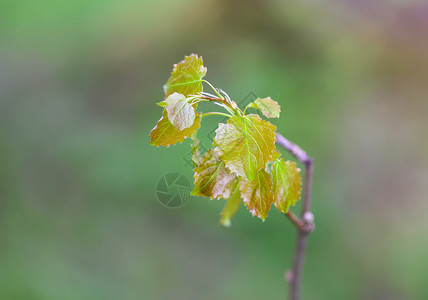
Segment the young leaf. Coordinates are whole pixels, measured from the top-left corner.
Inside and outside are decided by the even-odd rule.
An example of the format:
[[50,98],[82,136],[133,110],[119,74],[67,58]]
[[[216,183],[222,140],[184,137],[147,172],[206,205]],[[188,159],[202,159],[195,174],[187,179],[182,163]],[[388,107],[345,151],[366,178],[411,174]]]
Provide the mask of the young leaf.
[[282,158],[272,164],[271,174],[273,183],[274,204],[278,209],[280,211],[284,213],[288,212],[290,206],[294,206],[300,197],[301,187],[301,182],[300,169],[296,167],[296,162],[286,161]]
[[193,125],[195,119],[196,113],[194,107],[189,103],[187,98],[183,95],[175,92],[170,95],[165,99],[166,104],[166,110],[168,114],[169,121],[174,125],[174,127],[181,131]]
[[232,192],[228,200],[227,201],[225,206],[221,213],[221,218],[220,222],[223,226],[228,227],[232,226],[231,225],[231,219],[235,214],[239,207],[241,203],[241,199],[239,187],[239,182],[240,181],[236,180],[233,185],[230,189]]
[[226,167],[224,162],[219,159],[217,153],[211,148],[203,157],[201,163],[196,167],[194,169],[195,187],[191,194],[195,196],[206,196],[212,199],[216,198],[218,199],[222,198],[227,199],[232,194],[230,188],[237,179],[236,175],[230,172]]
[[203,66],[203,59],[195,54],[191,54],[190,56],[185,56],[185,59],[177,64],[175,64],[171,76],[167,82],[164,86],[164,91],[166,97],[170,95],[175,92],[181,93],[185,96],[194,95],[203,91],[202,83],[202,79],[206,74],[207,68]]
[[281,109],[278,103],[269,97],[265,98],[258,98],[253,102],[248,105],[249,108],[253,108],[258,109],[263,113],[263,115],[269,118],[279,118],[280,113]]
[[200,128],[200,115],[196,114],[195,120],[192,126],[183,130],[179,130],[173,126],[173,124],[169,121],[167,111],[164,109],[162,118],[158,121],[157,125],[153,128],[150,134],[150,145],[159,146],[166,146],[168,147],[172,144],[181,143],[186,138],[190,137],[194,133]]
[[266,164],[271,160],[275,147],[275,143],[276,139],[275,132],[276,127],[270,123],[263,120],[257,115],[250,115],[246,116],[234,116],[230,118],[226,124],[219,124],[213,144],[216,150],[219,154],[220,159],[225,162],[227,167],[233,172],[240,176],[245,177],[250,181],[254,179],[258,170],[265,168]]
[[270,175],[263,169],[256,172],[256,177],[253,181],[246,180],[242,180],[240,188],[241,194],[245,205],[252,214],[253,215],[265,220],[267,216],[267,212],[269,211],[274,200],[272,192],[272,181]]

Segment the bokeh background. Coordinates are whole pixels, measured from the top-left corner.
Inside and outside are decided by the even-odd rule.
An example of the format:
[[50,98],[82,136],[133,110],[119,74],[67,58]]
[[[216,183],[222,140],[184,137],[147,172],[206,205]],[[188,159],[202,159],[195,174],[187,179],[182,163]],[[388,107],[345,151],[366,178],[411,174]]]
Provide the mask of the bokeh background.
[[[63,1],[43,0],[1,0],[0,5],[0,299],[286,299],[287,290],[283,274],[291,265],[296,235],[290,223],[273,208],[265,223],[252,217],[242,205],[230,229],[218,224],[224,201],[192,197],[183,208],[165,209],[155,198],[156,183],[165,174],[178,171],[192,181],[192,170],[183,159],[188,157],[189,141],[167,149],[148,146],[148,135],[162,113],[154,103],[163,99],[163,87],[174,64],[193,52],[202,55],[208,68],[207,79],[230,94],[236,102],[246,101],[248,95],[270,96],[282,105],[282,118],[274,121],[278,131],[308,151],[315,159],[313,206],[317,228],[310,240],[304,277],[303,299],[428,299],[428,6],[426,1],[292,1],[270,0],[200,1],[192,0],[122,1],[88,0]],[[204,122],[203,144],[209,146],[209,133],[222,117],[209,117]]]

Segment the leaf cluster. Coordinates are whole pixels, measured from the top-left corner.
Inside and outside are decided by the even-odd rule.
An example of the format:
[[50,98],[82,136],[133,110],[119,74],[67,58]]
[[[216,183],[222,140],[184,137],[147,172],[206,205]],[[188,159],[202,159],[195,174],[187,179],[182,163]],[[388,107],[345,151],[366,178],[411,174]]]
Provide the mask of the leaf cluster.
[[[202,57],[192,54],[174,66],[171,76],[164,87],[165,100],[157,104],[163,108],[162,117],[150,133],[150,144],[156,146],[168,146],[182,142],[187,138],[192,138],[192,159],[194,166],[194,188],[191,195],[211,197],[209,199],[227,199],[226,205],[221,213],[221,223],[226,226],[230,226],[230,221],[242,202],[253,215],[265,220],[272,204],[283,213],[287,213],[290,207],[294,205],[300,197],[301,189],[301,181],[300,170],[294,162],[284,160],[276,150],[276,127],[256,114],[247,114],[247,109],[257,109],[267,118],[278,118],[281,111],[280,105],[269,97],[257,99],[242,110],[230,98],[225,92],[212,86],[208,81],[204,80],[207,70],[203,63]],[[201,124],[201,119],[211,115],[220,115],[228,117],[227,123],[219,123],[211,148],[202,155],[199,150],[199,142],[196,136]],[[197,111],[200,102],[212,102],[223,108],[226,112],[210,112],[203,114]],[[204,83],[213,89],[214,95],[203,91]]]

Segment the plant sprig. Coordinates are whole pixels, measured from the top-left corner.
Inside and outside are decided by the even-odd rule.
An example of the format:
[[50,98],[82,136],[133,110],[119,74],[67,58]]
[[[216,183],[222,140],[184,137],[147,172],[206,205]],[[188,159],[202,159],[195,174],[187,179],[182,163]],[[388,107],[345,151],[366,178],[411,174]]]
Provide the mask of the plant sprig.
[[[266,118],[278,118],[281,110],[279,104],[270,98],[258,98],[242,111],[238,106],[225,92],[203,79],[208,69],[203,65],[202,57],[192,54],[174,66],[171,76],[164,87],[165,100],[157,104],[164,108],[161,118],[150,134],[150,144],[157,146],[169,146],[173,144],[181,143],[184,139],[191,137],[193,141],[192,150],[192,158],[194,165],[195,186],[191,195],[210,197],[212,199],[226,199],[227,203],[221,214],[221,224],[229,227],[231,219],[239,207],[242,199],[246,207],[253,215],[265,220],[272,204],[276,206],[278,210],[285,214],[300,199],[301,187],[301,181],[300,170],[294,162],[284,160],[276,150],[276,127],[256,114],[246,114],[249,108],[260,110]],[[227,123],[220,123],[216,131],[216,135],[211,148],[202,156],[199,151],[199,142],[196,136],[201,124],[202,117],[220,115],[228,118]],[[223,108],[227,112],[210,111],[203,114],[196,111],[200,102],[212,102]],[[214,91],[215,95],[203,91],[203,84],[206,84]]]

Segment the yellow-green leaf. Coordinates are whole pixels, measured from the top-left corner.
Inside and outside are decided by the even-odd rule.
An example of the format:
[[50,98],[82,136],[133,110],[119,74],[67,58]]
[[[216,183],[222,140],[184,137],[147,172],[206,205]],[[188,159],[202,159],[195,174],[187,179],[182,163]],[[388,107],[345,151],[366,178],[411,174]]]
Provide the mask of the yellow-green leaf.
[[241,197],[239,187],[239,181],[237,180],[236,179],[230,189],[232,192],[229,198],[226,203],[226,204],[221,213],[221,218],[220,222],[223,226],[230,227],[231,225],[231,218],[234,216],[238,209],[241,203]]
[[170,95],[165,99],[166,105],[166,110],[168,114],[168,118],[175,128],[181,131],[192,126],[195,120],[196,113],[194,107],[189,103],[187,98],[183,95],[175,92]]
[[179,130],[173,126],[173,124],[169,121],[167,111],[164,109],[162,118],[158,122],[156,126],[153,129],[150,134],[150,144],[156,146],[168,146],[168,147],[172,144],[181,143],[186,138],[190,137],[194,133],[200,128],[200,115],[196,114],[195,120],[192,126],[183,130]]
[[258,170],[265,168],[267,162],[271,161],[275,148],[276,137],[275,132],[276,127],[270,123],[263,120],[257,115],[249,115],[247,116],[234,116],[230,118],[226,124],[219,124],[213,144],[216,150],[219,154],[220,159],[225,162],[227,167],[233,172],[240,176],[244,177],[251,181],[254,179]]
[[248,105],[248,107],[259,109],[263,114],[265,116],[269,118],[279,118],[281,110],[280,105],[269,97],[265,98],[258,98],[253,102]]
[[216,152],[211,148],[202,158],[200,164],[196,167],[194,169],[195,187],[191,194],[195,196],[204,196],[209,197],[212,199],[229,198],[232,192],[230,188],[233,183],[237,178],[235,174],[231,173],[229,169],[227,169],[224,162],[220,160]]
[[167,82],[164,86],[165,95],[166,97],[170,95],[175,92],[177,92],[185,96],[194,95],[203,91],[202,83],[202,79],[206,74],[207,68],[203,66],[203,59],[194,53],[189,56],[185,56],[185,59],[177,64],[175,64],[171,76]]
[[271,174],[273,183],[274,204],[280,212],[287,213],[290,207],[295,205],[295,203],[299,200],[301,191],[301,182],[300,169],[296,167],[296,162],[286,161],[282,158],[272,164]]
[[241,180],[240,190],[244,203],[247,208],[253,215],[265,220],[273,202],[272,185],[272,181],[270,175],[263,169],[256,172],[256,177],[253,181],[245,180]]

